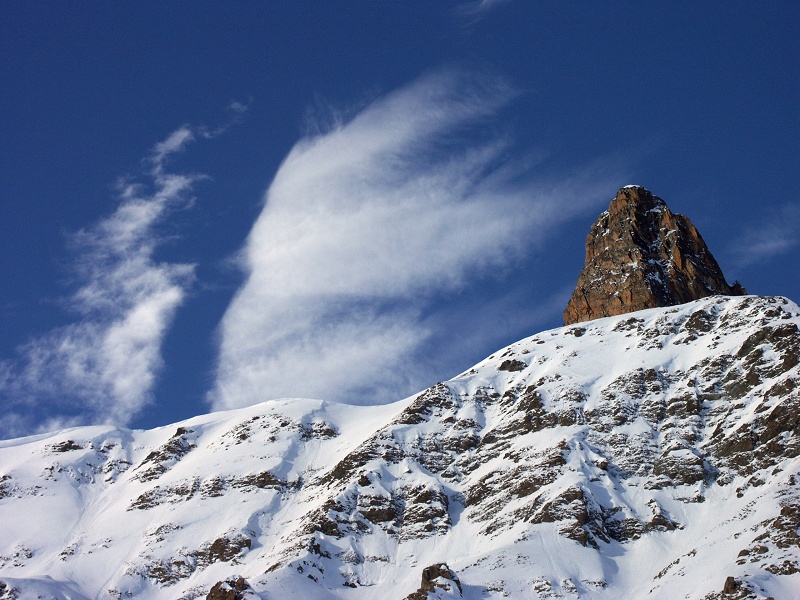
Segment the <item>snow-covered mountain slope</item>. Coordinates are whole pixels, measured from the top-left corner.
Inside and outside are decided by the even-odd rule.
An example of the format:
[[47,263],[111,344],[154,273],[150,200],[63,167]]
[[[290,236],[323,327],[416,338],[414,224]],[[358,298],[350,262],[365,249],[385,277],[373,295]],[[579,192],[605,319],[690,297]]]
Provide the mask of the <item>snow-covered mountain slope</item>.
[[0,443],[0,598],[283,598],[404,598],[408,596],[450,598],[720,598],[728,577],[726,598],[800,598],[800,308],[785,298],[711,297],[677,307],[653,309],[543,332],[500,351],[459,376],[391,406],[359,407],[302,399],[272,401],[244,409],[206,415],[150,432],[109,427],[85,427]]

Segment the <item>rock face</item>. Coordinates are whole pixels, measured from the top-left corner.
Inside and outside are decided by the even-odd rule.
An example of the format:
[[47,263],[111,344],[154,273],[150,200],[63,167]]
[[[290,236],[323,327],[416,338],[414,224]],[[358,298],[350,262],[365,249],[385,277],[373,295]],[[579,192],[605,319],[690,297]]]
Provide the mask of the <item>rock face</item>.
[[720,268],[697,230],[687,217],[672,213],[663,200],[642,187],[629,185],[619,190],[608,210],[601,214],[592,226],[586,242],[586,261],[573,294],[563,314],[566,325],[651,308],[672,306],[714,295],[743,295],[747,292],[738,282],[729,287]]

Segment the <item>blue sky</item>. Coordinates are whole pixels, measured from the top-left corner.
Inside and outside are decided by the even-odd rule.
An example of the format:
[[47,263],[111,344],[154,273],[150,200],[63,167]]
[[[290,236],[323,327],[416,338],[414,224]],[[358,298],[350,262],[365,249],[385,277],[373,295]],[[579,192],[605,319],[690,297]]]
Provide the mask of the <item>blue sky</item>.
[[623,184],[642,184],[694,221],[731,282],[738,278],[751,292],[800,298],[800,204],[795,193],[800,141],[800,10],[795,3],[687,3],[677,8],[643,3],[542,3],[485,0],[473,2],[4,3],[0,9],[0,275],[0,435],[8,437],[60,426],[105,422],[145,428],[201,413],[286,396],[313,396],[360,404],[390,401],[457,374],[501,346],[561,322],[561,313],[581,268],[587,228]]

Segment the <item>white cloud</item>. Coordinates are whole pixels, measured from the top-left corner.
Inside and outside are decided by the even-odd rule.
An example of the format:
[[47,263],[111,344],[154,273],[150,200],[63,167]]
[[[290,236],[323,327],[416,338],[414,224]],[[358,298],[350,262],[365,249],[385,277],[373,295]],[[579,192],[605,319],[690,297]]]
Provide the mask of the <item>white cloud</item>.
[[192,186],[199,177],[166,173],[163,166],[169,156],[182,150],[195,136],[190,128],[182,127],[154,147],[149,160],[152,191],[146,194],[144,187],[128,183],[120,184],[119,205],[113,213],[93,226],[74,235],[71,240],[78,257],[75,267],[80,287],[65,303],[68,308],[81,316],[79,321],[31,340],[19,350],[19,361],[0,364],[0,390],[7,398],[8,415],[4,415],[4,434],[11,435],[29,432],[32,428],[100,421],[127,424],[152,398],[152,388],[162,364],[160,348],[165,333],[193,278],[193,265],[157,262],[153,254],[163,239],[156,228],[172,210],[187,204]]
[[163,173],[163,163],[167,156],[183,150],[188,143],[194,140],[194,134],[189,126],[183,126],[172,133],[162,142],[157,143],[154,148],[150,159],[154,166],[154,174],[157,176]]
[[217,127],[211,128],[203,126],[196,128],[198,134],[202,137],[208,139],[212,139],[228,131],[232,126],[240,124],[248,111],[250,102],[245,103],[238,101],[231,101],[226,108],[228,115],[227,120]]
[[266,203],[247,240],[241,258],[246,279],[221,322],[217,384],[209,396],[215,409],[242,406],[281,396],[309,396],[363,403],[383,402],[413,390],[430,373],[418,352],[426,343],[442,337],[447,315],[436,314],[444,297],[452,297],[525,256],[546,236],[549,229],[614,188],[608,179],[589,172],[561,180],[535,179],[529,172],[534,167],[509,161],[510,142],[502,137],[476,138],[476,132],[517,94],[503,80],[470,76],[457,72],[441,72],[419,80],[370,104],[352,119],[325,133],[300,140],[287,156],[266,193]]
[[784,206],[765,217],[760,223],[747,229],[743,233],[736,241],[733,251],[736,263],[741,267],[747,267],[771,260],[788,252],[800,243],[800,206],[794,205],[784,205]]
[[465,19],[469,25],[473,25],[489,12],[502,5],[510,3],[510,0],[472,0],[459,5],[455,10],[457,15]]

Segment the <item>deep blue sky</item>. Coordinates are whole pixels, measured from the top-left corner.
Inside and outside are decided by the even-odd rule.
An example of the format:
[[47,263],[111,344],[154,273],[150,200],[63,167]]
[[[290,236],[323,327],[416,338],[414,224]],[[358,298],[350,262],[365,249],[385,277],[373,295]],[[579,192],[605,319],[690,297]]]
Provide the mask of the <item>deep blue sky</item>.
[[[0,6],[0,350],[7,435],[31,432],[49,419],[55,425],[113,418],[96,396],[103,392],[57,381],[31,388],[32,375],[30,349],[63,338],[64,327],[80,327],[89,317],[73,298],[86,282],[76,266],[92,259],[74,237],[112,215],[121,202],[115,186],[123,176],[147,184],[155,146],[185,125],[196,139],[163,162],[171,173],[203,176],[192,184],[193,202],[184,202],[157,223],[154,262],[196,264],[194,281],[182,283],[185,294],[158,343],[162,364],[154,384],[142,390],[151,403],[122,420],[137,428],[160,425],[209,410],[207,395],[215,386],[220,322],[245,276],[232,261],[261,212],[265,192],[295,143],[337,115],[345,125],[371,102],[405,90],[428,111],[434,102],[421,98],[419,84],[455,71],[468,80],[471,74],[514,88],[485,114],[473,115],[435,143],[439,157],[462,146],[500,138],[508,143],[492,161],[530,164],[540,188],[592,190],[587,198],[561,192],[565,214],[519,234],[538,239],[531,246],[506,240],[514,256],[474,270],[465,258],[459,283],[439,289],[430,282],[393,294],[354,298],[380,317],[413,304],[404,318],[427,324],[433,333],[407,352],[412,365],[425,366],[420,377],[392,383],[391,394],[412,393],[418,386],[449,378],[504,344],[561,323],[560,313],[582,265],[584,240],[590,224],[622,184],[643,184],[696,224],[730,281],[738,278],[751,293],[784,295],[800,301],[800,206],[795,189],[800,165],[800,8],[796,2],[683,3],[678,9],[664,3],[537,3],[513,0],[494,2],[166,2],[60,3],[3,2]],[[367,403],[381,383],[358,381],[354,388],[331,397]],[[469,98],[482,95],[478,85],[463,92]],[[86,409],[81,398],[88,393],[95,408]],[[345,304],[336,304],[341,314],[355,311]],[[450,83],[449,93],[458,95],[460,83]]]

